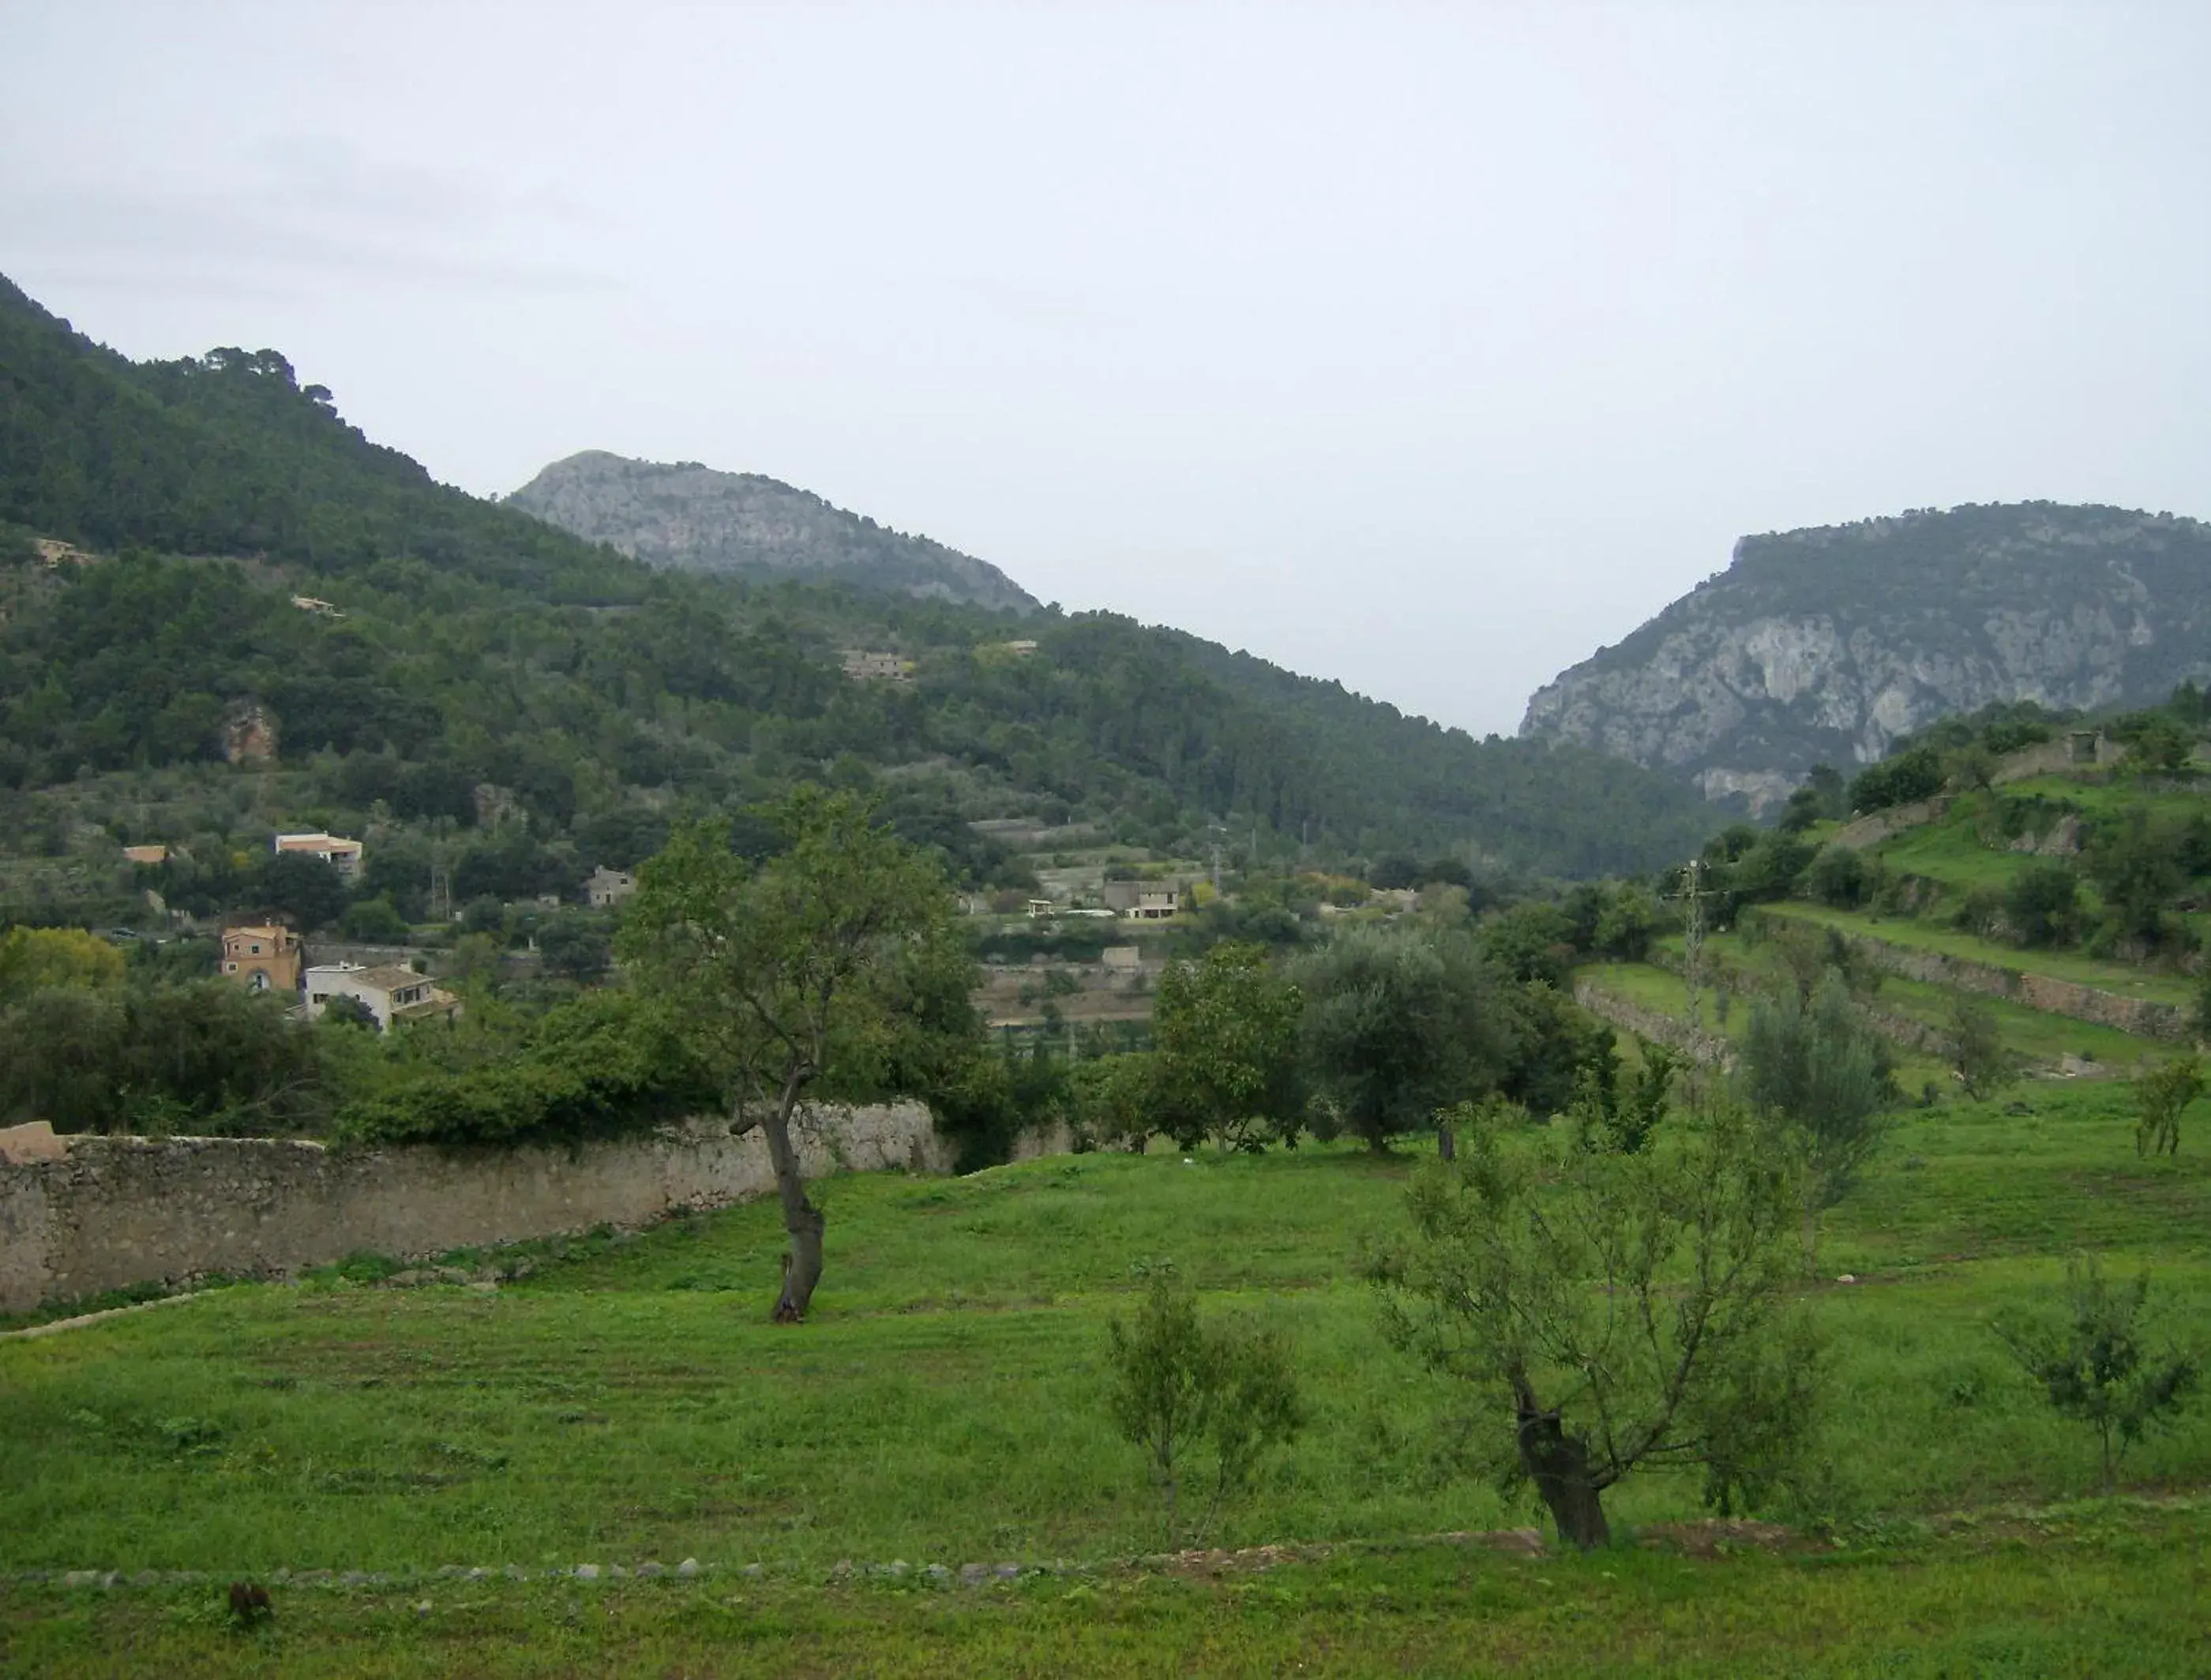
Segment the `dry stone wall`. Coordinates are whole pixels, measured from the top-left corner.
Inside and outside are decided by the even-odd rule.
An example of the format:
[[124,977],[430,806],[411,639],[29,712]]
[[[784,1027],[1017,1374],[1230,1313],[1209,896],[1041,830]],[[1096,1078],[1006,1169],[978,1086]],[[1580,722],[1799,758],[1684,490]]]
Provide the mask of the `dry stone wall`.
[[1575,982],[1573,994],[1578,1004],[1613,1025],[1687,1055],[1694,1061],[1708,1066],[1731,1067],[1734,1060],[1733,1049],[1723,1036],[1693,1028],[1684,1020],[1607,990],[1587,977]]
[[[424,1146],[354,1151],[297,1140],[66,1137],[48,1159],[0,1160],[0,1310],[15,1311],[149,1282],[182,1284],[209,1275],[275,1277],[364,1251],[415,1260],[462,1248],[573,1233],[603,1224],[640,1227],[680,1210],[718,1207],[772,1191],[773,1178],[761,1133],[731,1138],[725,1122],[700,1122],[641,1137],[559,1147],[454,1151]],[[794,1126],[804,1172],[810,1177],[840,1170],[948,1171],[952,1154],[923,1104],[805,1110]],[[1052,1140],[1039,1139],[1021,1153],[1044,1152]]]

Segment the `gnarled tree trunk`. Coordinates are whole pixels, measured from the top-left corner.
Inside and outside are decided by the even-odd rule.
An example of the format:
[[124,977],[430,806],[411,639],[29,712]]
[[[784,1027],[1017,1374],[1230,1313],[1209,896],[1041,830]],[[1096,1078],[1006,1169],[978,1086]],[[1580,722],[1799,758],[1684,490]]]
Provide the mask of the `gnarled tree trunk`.
[[772,1109],[761,1116],[790,1244],[784,1259],[782,1287],[772,1318],[778,1324],[803,1322],[822,1272],[825,1217],[808,1199],[791,1132],[791,1122],[802,1086],[797,1080],[787,1082]]
[[1552,1514],[1561,1538],[1584,1551],[1609,1544],[1608,1526],[1600,1502],[1602,1492],[1584,1442],[1566,1432],[1558,1411],[1543,1410],[1524,1381],[1515,1384],[1519,1459]]
[[786,1229],[791,1245],[784,1257],[783,1287],[772,1317],[776,1323],[796,1323],[803,1321],[822,1272],[825,1216],[806,1199],[802,1189],[797,1194],[795,1206],[788,1191],[784,1195]]

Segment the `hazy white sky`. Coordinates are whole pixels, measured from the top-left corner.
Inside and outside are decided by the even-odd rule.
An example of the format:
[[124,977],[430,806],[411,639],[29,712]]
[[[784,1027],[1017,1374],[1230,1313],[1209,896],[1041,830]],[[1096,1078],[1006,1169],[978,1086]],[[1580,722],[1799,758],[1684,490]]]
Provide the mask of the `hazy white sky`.
[[180,4],[0,7],[0,269],[60,315],[135,357],[274,346],[370,433],[475,492],[502,493],[581,447],[766,473],[996,562],[1040,597],[1169,622],[1478,731],[1511,731],[1528,692],[1723,565],[1736,535],[1959,502],[2048,497],[2210,515],[2211,7],[2114,3],[1130,7]]

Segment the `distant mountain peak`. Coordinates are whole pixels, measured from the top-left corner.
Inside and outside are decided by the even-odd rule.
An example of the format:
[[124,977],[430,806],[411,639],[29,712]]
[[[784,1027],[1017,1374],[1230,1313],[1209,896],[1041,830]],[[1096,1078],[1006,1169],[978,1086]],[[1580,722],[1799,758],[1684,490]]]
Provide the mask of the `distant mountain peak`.
[[1562,674],[1532,696],[1519,733],[1590,746],[1693,778],[1709,797],[1746,796],[1756,810],[1778,802],[1817,761],[1845,768],[1880,759],[1894,740],[1944,716],[2019,700],[2080,710],[2161,700],[2178,681],[2211,674],[2211,526],[2168,514],[2035,502],[1923,510],[1849,524],[1742,538],[1728,570],[1698,586],[1625,638]]
[[923,537],[901,533],[838,507],[809,492],[760,474],[717,470],[697,462],[654,462],[589,449],[554,462],[506,499],[508,505],[589,541],[602,542],[657,568],[718,574],[844,582],[881,592],[954,601],[1027,613],[1039,604],[996,566]]

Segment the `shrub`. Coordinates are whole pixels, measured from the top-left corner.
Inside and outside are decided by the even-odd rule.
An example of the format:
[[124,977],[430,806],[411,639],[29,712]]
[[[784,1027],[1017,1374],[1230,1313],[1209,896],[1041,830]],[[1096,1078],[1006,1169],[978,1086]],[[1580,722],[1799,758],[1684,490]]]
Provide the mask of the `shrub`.
[[2069,866],[2052,860],[2032,864],[2015,877],[2003,896],[2003,913],[2015,939],[2025,946],[2037,947],[2071,942],[2078,934],[2078,880]]
[[622,991],[591,991],[547,1013],[516,1054],[455,1074],[435,1069],[391,1092],[357,1103],[342,1119],[342,1134],[355,1141],[379,1143],[426,1142],[456,1145],[570,1141],[643,1129],[714,1109],[719,1091],[703,1064],[666,1016]]
[[[1269,1448],[1287,1443],[1301,1430],[1304,1417],[1288,1351],[1281,1339],[1266,1332],[1201,1321],[1192,1291],[1166,1266],[1152,1268],[1146,1292],[1131,1323],[1117,1315],[1109,1323],[1107,1405],[1122,1437],[1142,1450],[1162,1503],[1168,1545],[1194,1543],[1208,1530],[1227,1502],[1247,1489]],[[1181,1498],[1195,1459],[1203,1508],[1184,1527]],[[1202,1465],[1211,1459],[1209,1478]]]
[[2166,909],[2184,880],[2174,837],[2153,825],[2148,808],[2136,805],[2113,819],[2098,825],[2084,849],[2083,861],[2106,904],[2109,927],[2119,938],[2140,940],[2152,947],[2158,944],[2166,928]]
[[348,907],[342,919],[342,930],[348,940],[369,943],[397,943],[405,940],[410,933],[409,925],[388,897],[378,897],[355,902]]
[[2137,1155],[2164,1153],[2177,1155],[2181,1114],[2206,1090],[2203,1071],[2199,1059],[2193,1055],[2178,1057],[2135,1081],[2134,1088],[2141,1115],[2136,1132]]
[[1830,844],[1822,849],[1807,869],[1804,886],[1814,899],[1830,906],[1845,909],[1859,909],[1872,897],[1878,885],[1879,865],[1859,850]]
[[2129,1285],[2109,1285],[2093,1257],[2068,1264],[2063,1320],[2054,1325],[1998,1324],[1994,1328],[2026,1373],[2040,1386],[2049,1404],[2060,1413],[2091,1425],[2099,1437],[2104,1490],[2113,1490],[2119,1459],[2146,1433],[2172,1420],[2198,1382],[2201,1364],[2193,1355],[2166,1346],[2153,1351],[2146,1345],[2140,1320],[2150,1289],[2146,1272]]
[[1911,748],[1860,773],[1851,783],[1848,798],[1854,810],[1872,812],[1930,798],[1941,790],[1946,778],[1941,754],[1930,745]]
[[1986,1005],[1960,994],[1954,997],[1944,1038],[1944,1048],[1952,1070],[1957,1074],[1967,1096],[1978,1100],[1993,1094],[2014,1078],[2015,1062],[2003,1044],[1996,1015]]

